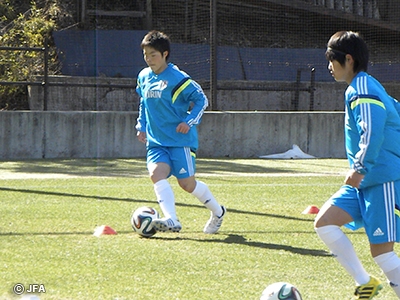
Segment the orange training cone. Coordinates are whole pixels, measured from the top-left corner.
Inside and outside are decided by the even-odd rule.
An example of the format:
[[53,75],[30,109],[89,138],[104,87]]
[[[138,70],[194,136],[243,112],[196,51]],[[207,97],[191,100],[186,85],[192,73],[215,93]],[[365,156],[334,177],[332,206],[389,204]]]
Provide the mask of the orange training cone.
[[117,234],[117,232],[109,226],[105,225],[100,226],[96,227],[95,231],[93,235],[98,237],[102,235],[113,235]]
[[311,205],[307,207],[302,213],[303,214],[318,214],[319,210],[317,206]]

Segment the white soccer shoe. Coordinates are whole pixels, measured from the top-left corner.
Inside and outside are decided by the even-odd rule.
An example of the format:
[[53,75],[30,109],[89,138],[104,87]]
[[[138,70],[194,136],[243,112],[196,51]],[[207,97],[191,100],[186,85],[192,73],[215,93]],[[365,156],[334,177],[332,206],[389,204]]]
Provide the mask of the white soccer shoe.
[[207,223],[206,224],[203,230],[203,232],[208,234],[212,234],[216,233],[219,229],[223,221],[223,219],[226,213],[226,208],[223,206],[221,206],[223,212],[221,216],[218,217],[211,212],[211,216]]
[[181,224],[178,220],[174,220],[171,218],[163,218],[159,219],[154,219],[152,222],[152,224],[156,231],[165,232],[179,232],[182,228]]

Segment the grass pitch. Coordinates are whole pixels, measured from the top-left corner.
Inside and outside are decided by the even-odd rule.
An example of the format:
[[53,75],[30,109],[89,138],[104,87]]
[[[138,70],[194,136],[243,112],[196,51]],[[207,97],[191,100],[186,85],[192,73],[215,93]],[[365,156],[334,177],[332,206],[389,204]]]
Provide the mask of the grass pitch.
[[[20,299],[24,295],[33,295],[26,291],[21,295],[16,295],[13,290],[15,286],[29,290],[35,289],[40,300],[49,299],[119,299],[178,299],[183,300],[200,299],[258,299],[266,286],[277,281],[287,281],[297,286],[305,300],[336,300],[351,299],[354,291],[353,281],[329,253],[313,230],[314,215],[305,215],[301,212],[309,205],[321,206],[340,186],[347,170],[347,162],[343,160],[327,160],[197,159],[197,178],[207,183],[219,202],[227,207],[228,212],[218,235],[207,235],[201,232],[210,214],[196,199],[179,188],[174,178],[169,179],[176,194],[177,210],[183,229],[179,234],[159,233],[151,238],[141,238],[131,230],[130,217],[133,210],[142,205],[152,206],[159,210],[151,183],[148,178],[144,159],[114,159],[110,160],[57,160],[0,162],[0,216],[0,299]],[[347,232],[367,270],[385,282],[385,277],[370,257],[367,239],[363,231]],[[108,225],[117,231],[117,235],[92,236],[98,225]],[[387,283],[377,299],[397,299]]]

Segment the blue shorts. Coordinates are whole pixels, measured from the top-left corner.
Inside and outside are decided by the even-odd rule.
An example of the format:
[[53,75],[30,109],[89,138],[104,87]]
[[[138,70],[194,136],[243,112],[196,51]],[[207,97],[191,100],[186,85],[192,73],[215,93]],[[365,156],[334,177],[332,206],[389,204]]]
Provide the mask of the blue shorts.
[[371,244],[378,244],[388,242],[400,242],[400,181],[395,181],[364,188],[360,190],[347,185],[341,187],[328,201],[333,205],[339,207],[351,215],[353,221],[344,226],[354,230],[364,227],[367,235]]
[[154,163],[165,163],[169,165],[171,169],[169,176],[174,175],[176,178],[181,179],[187,178],[195,175],[196,168],[196,164],[195,162],[196,156],[195,152],[188,147],[152,147],[147,149],[147,165]]

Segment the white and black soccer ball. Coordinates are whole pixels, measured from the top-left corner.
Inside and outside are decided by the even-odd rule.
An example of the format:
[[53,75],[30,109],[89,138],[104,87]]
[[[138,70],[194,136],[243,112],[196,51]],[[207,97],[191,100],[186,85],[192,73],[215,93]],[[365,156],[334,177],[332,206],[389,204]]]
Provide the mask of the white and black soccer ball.
[[153,236],[156,232],[155,228],[153,228],[152,223],[151,225],[153,219],[157,219],[160,218],[159,214],[157,210],[151,207],[145,206],[141,207],[140,207],[133,212],[131,218],[131,224],[134,231],[138,234],[144,237],[149,237]]
[[289,283],[285,282],[276,282],[266,287],[266,288],[263,292],[261,297],[260,300],[302,300],[301,294],[300,293],[296,287]]

